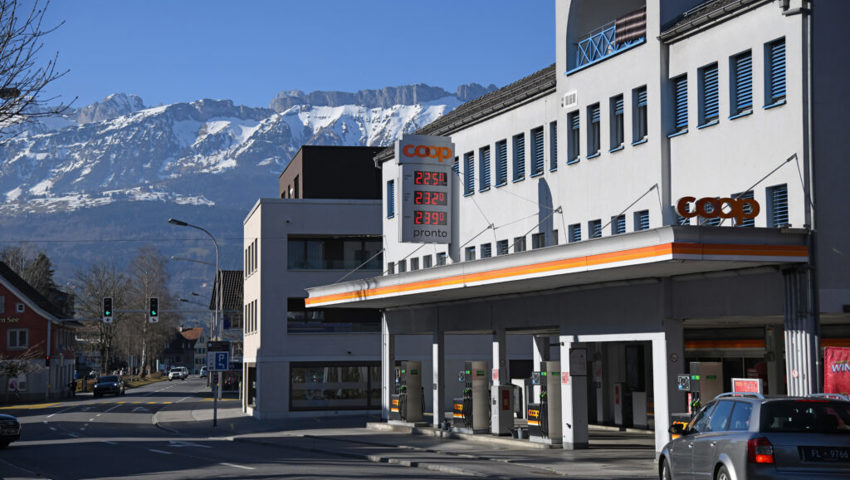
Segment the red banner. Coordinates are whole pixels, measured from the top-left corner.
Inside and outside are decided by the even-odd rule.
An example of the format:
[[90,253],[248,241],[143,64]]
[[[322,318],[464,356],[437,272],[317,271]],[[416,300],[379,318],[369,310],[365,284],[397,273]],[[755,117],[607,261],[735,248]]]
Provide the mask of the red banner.
[[824,393],[833,393],[850,394],[850,348],[842,347],[826,347],[824,355]]

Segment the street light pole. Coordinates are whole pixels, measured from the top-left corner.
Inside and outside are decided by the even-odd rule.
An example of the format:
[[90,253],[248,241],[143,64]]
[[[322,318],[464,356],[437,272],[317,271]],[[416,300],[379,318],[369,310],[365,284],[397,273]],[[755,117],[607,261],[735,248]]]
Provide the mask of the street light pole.
[[[216,340],[220,339],[222,332],[222,322],[220,321],[219,314],[222,310],[223,302],[222,300],[223,284],[220,266],[219,246],[214,236],[208,231],[202,227],[178,220],[174,218],[170,218],[167,223],[177,226],[194,228],[203,232],[214,242],[216,258],[215,267],[215,281],[218,288],[217,295],[217,300],[215,306],[215,331],[211,333]],[[217,405],[220,398],[223,380],[221,371],[219,371],[217,376],[218,384],[213,393],[214,406],[213,427],[217,427]]]

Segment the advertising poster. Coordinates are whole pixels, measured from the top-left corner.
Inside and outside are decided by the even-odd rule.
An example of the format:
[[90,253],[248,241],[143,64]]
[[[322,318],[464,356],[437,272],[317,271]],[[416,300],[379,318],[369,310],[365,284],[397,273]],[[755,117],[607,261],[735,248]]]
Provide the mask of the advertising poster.
[[850,348],[844,347],[826,347],[824,355],[824,393],[833,393],[850,394]]

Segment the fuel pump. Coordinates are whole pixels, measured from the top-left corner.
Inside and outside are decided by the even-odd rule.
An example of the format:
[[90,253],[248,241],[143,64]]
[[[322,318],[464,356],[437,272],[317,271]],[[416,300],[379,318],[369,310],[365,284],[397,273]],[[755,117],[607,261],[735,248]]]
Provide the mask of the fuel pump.
[[529,403],[527,413],[529,436],[531,441],[550,444],[561,443],[562,439],[561,419],[560,362],[556,361],[545,361],[540,363],[540,370],[532,372],[531,382],[537,397],[536,402]]
[[453,399],[453,429],[466,433],[482,433],[489,431],[489,378],[486,361],[467,361],[464,365],[464,369],[459,372],[457,380],[463,384],[462,396]]
[[396,363],[394,371],[394,391],[391,396],[391,402],[389,420],[409,422],[418,422],[422,421],[423,395],[421,381],[421,362],[415,361],[402,361]]

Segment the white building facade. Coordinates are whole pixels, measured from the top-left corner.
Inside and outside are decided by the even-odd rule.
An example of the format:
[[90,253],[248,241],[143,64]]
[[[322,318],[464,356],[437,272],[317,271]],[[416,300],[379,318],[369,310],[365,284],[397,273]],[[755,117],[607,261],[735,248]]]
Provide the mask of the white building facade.
[[[732,377],[761,377],[769,393],[808,394],[821,386],[820,346],[847,344],[850,304],[846,229],[840,218],[850,172],[841,155],[847,144],[835,127],[848,102],[839,90],[848,58],[838,19],[850,13],[842,2],[770,1],[560,0],[556,2],[556,64],[461,107],[416,133],[450,137],[455,146],[454,233],[450,245],[401,243],[397,195],[386,195],[383,204],[384,276],[308,288],[307,307],[382,308],[383,406],[387,411],[392,364],[406,353],[393,339],[408,335],[430,336],[432,371],[444,368],[444,355],[456,355],[444,339],[463,332],[492,336],[492,384],[508,381],[505,344],[514,336],[530,343],[535,367],[542,360],[560,360],[562,443],[566,449],[588,446],[587,422],[654,426],[658,451],[667,442],[671,414],[686,411],[686,396],[676,389],[676,375],[689,373],[691,361],[721,364],[725,389]],[[400,184],[398,160],[389,149],[378,155],[388,193]],[[436,422],[450,406],[446,384],[435,374],[431,404]]]

